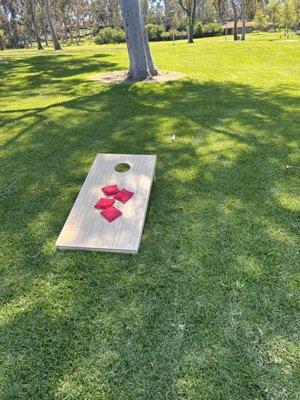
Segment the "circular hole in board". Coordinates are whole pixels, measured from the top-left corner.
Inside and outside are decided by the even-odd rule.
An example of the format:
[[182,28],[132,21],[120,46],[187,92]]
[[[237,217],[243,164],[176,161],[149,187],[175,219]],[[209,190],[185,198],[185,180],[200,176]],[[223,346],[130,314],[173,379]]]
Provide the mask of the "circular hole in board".
[[114,168],[116,171],[121,173],[124,172],[128,171],[130,169],[130,165],[126,163],[121,163],[117,164]]

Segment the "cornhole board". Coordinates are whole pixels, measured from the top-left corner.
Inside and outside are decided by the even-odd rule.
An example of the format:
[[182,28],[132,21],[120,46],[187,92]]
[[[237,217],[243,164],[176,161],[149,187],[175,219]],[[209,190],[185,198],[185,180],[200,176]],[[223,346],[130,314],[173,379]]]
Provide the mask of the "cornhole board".
[[[98,154],[95,159],[56,243],[57,249],[76,249],[109,252],[137,253],[139,248],[153,179],[155,171],[156,155],[106,154]],[[115,206],[122,211],[123,215],[110,223],[100,214],[101,210],[93,208],[99,197],[105,197],[100,188],[112,184],[117,184],[119,188],[125,188],[134,192],[134,196],[125,204],[116,201]],[[129,164],[130,168],[127,172],[117,172],[114,167],[121,163]]]

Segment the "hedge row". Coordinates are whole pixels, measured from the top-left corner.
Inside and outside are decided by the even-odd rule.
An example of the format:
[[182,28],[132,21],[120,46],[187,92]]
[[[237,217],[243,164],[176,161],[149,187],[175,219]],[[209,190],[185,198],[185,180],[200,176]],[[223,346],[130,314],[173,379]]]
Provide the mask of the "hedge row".
[[[164,27],[160,25],[151,24],[147,24],[146,28],[148,35],[149,40],[152,41],[168,40],[177,39],[185,39],[187,36],[187,32],[181,32],[175,29],[169,31],[165,31]],[[124,30],[107,27],[104,28],[95,36],[94,41],[97,44],[108,44],[121,43],[125,42],[125,34]],[[212,23],[205,25],[201,25],[203,23],[199,22],[195,24],[194,35],[196,37],[213,36],[222,34],[223,30],[222,26],[218,23]]]
[[99,34],[95,36],[94,41],[94,43],[99,45],[104,44],[112,44],[125,42],[126,39],[124,30],[111,28],[112,27],[107,27],[100,30]]

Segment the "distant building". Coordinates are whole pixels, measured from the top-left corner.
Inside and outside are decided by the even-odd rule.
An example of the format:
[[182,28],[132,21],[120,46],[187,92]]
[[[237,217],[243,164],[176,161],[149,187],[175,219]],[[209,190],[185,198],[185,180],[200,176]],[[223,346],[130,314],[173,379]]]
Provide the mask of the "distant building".
[[[256,29],[253,21],[246,21],[245,23],[246,29],[246,33],[249,33]],[[227,31],[228,35],[230,35],[234,34],[234,21],[228,21],[227,26]],[[240,19],[237,24],[237,34],[241,34],[242,32],[242,22]],[[268,30],[272,28],[273,26],[273,24],[269,22],[267,24],[266,22],[265,30]],[[224,32],[225,34],[226,24],[223,25]]]
[[[251,32],[255,29],[253,21],[246,21],[245,24],[246,29],[246,33],[250,33]],[[227,26],[227,31],[228,35],[230,35],[234,33],[234,21],[228,21]],[[237,33],[240,34],[242,33],[242,21],[238,21],[237,26]],[[223,28],[225,32],[226,27],[226,23],[223,27]]]

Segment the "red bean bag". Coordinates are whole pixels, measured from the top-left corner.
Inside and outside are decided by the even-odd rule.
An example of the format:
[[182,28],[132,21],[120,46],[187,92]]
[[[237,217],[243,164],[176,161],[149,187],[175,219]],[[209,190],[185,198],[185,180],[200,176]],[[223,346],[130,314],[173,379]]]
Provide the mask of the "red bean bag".
[[128,189],[123,188],[123,189],[118,192],[118,193],[113,196],[114,198],[115,199],[120,201],[124,203],[126,203],[134,194],[133,192],[126,190]]
[[115,201],[114,199],[106,198],[100,198],[94,206],[95,208],[104,209],[105,209],[114,205]]
[[103,191],[105,195],[110,196],[117,194],[119,191],[119,190],[118,186],[114,184],[115,185],[110,185],[102,188],[101,190]]
[[117,218],[122,215],[122,212],[120,210],[113,206],[107,208],[102,211],[101,210],[101,215],[109,222],[111,222],[115,220]]

